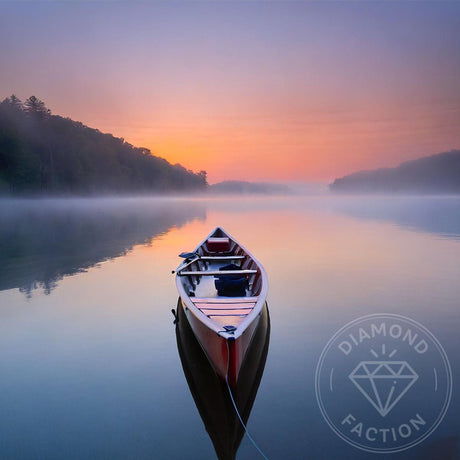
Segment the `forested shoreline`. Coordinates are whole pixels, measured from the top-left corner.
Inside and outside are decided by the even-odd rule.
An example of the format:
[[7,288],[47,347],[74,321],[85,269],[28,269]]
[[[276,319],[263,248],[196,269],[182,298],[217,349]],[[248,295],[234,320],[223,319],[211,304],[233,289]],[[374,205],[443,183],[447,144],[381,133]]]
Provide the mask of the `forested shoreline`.
[[115,193],[165,193],[189,191],[203,191],[207,188],[206,171],[195,173],[178,164],[174,165],[159,157],[152,155],[148,149],[131,145],[122,139],[89,127],[71,119],[52,114],[43,101],[31,95],[24,103],[14,95],[3,100],[0,104],[0,195],[85,195]]
[[342,193],[398,193],[433,194],[460,194],[460,150],[453,150],[436,154],[405,162],[394,168],[384,168],[368,171],[361,171],[336,179],[330,186],[330,191]]

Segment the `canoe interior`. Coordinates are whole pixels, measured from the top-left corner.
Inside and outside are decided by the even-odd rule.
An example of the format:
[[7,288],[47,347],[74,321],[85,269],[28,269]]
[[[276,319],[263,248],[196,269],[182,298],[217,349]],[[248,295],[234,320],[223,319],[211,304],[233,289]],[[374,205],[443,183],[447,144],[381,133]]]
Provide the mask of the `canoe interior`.
[[[195,249],[196,259],[186,259],[177,271],[178,277],[185,293],[200,312],[212,321],[217,329],[225,326],[238,327],[252,311],[256,305],[263,290],[262,272],[260,267],[250,254],[225,232],[220,227],[213,232]],[[216,278],[221,269],[230,264],[235,265],[235,270],[230,270],[230,275],[236,277],[241,276],[247,278],[247,288],[237,296],[223,296],[218,294],[215,283]]]

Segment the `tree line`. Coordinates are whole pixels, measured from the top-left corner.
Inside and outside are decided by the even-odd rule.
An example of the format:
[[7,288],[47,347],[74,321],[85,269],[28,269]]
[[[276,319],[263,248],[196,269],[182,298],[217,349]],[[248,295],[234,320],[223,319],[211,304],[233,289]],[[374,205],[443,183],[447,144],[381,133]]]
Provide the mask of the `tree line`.
[[43,101],[33,95],[23,102],[17,96],[13,95],[0,102],[0,194],[73,194],[170,192],[174,191],[203,190],[207,188],[206,171],[195,173],[178,164],[174,165],[159,157],[152,155],[148,149],[131,145],[123,139],[86,126],[71,119],[52,114]]
[[357,172],[337,179],[330,185],[330,189],[335,192],[366,193],[405,193],[428,194],[460,194],[460,150],[452,150],[447,152],[440,153],[405,162],[394,168],[383,168],[375,170]]

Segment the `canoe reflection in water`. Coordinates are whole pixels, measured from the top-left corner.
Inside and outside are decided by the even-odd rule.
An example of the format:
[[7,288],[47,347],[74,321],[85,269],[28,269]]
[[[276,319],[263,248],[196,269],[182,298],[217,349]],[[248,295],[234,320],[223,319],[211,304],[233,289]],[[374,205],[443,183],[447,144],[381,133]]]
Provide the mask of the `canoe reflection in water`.
[[[212,441],[219,460],[234,460],[245,431],[239,419],[232,402],[226,382],[217,375],[189,325],[179,298],[177,308],[176,336],[178,349],[184,373],[189,387],[206,429]],[[245,425],[249,417],[263,373],[269,346],[270,322],[268,308],[266,303],[262,310],[260,320],[249,347],[236,384],[231,390],[237,408]]]

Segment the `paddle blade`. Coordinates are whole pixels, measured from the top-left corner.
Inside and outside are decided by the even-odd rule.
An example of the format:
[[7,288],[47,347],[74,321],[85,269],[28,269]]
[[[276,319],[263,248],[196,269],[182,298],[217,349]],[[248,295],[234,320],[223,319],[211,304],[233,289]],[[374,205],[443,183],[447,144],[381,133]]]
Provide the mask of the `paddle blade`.
[[199,256],[195,253],[191,252],[181,252],[183,253],[179,254],[179,257],[186,259],[187,259]]

